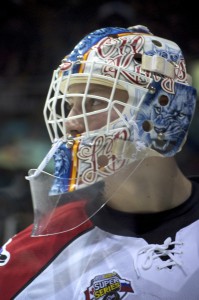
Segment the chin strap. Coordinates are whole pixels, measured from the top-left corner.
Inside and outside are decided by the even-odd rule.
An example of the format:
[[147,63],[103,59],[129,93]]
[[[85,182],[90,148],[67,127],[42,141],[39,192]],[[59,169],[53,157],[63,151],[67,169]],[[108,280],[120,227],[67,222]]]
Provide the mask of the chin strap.
[[40,174],[45,168],[49,162],[50,161],[57,150],[63,143],[63,141],[64,140],[60,139],[58,140],[54,143],[53,144],[50,150],[40,164],[34,173],[34,174],[24,177],[28,180],[30,180],[40,175]]
[[76,154],[78,149],[79,141],[72,138],[67,138],[69,139],[65,142],[61,139],[57,140],[52,146],[52,147],[38,167],[32,175],[24,177],[28,180],[32,180],[41,174],[41,173],[45,168],[49,162],[53,158],[54,160],[54,172],[53,176],[54,180],[50,190],[49,195],[56,195],[64,193],[69,191],[73,191],[75,189],[77,169],[78,165],[77,156]]

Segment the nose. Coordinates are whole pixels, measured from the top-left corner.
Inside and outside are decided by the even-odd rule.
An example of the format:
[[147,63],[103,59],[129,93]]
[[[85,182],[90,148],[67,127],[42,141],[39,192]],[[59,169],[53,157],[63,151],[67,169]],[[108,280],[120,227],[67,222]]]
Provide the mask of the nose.
[[154,130],[159,134],[160,133],[164,133],[168,130],[167,129],[166,127],[159,127],[161,126],[158,127],[154,126]]
[[85,132],[85,128],[83,116],[81,117],[82,112],[81,112],[74,106],[73,106],[69,113],[67,117],[67,119],[65,123],[66,133],[72,135],[72,136],[76,136],[77,134],[81,134],[81,133]]

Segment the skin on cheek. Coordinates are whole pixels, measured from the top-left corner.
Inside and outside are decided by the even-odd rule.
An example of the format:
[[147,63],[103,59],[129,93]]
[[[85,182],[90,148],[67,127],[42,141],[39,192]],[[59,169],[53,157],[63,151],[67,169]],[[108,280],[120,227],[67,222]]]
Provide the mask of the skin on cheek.
[[88,122],[89,130],[95,130],[100,128],[106,125],[107,123],[107,113],[101,113],[91,116],[88,117]]
[[[89,130],[94,130],[99,129],[107,125],[107,116],[108,116],[107,112],[103,112],[99,113],[96,112],[96,114],[91,116],[87,116],[89,117],[87,118],[88,122]],[[112,122],[119,118],[118,113],[113,110],[112,110],[110,122]]]

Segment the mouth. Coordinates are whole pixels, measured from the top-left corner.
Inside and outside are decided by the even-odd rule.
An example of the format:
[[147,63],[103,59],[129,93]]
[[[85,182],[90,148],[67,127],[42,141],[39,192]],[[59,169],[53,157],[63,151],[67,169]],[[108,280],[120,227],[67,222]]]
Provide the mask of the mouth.
[[154,139],[152,142],[152,147],[154,150],[158,150],[159,152],[164,153],[164,152],[172,150],[174,148],[175,144],[168,140],[164,140]]

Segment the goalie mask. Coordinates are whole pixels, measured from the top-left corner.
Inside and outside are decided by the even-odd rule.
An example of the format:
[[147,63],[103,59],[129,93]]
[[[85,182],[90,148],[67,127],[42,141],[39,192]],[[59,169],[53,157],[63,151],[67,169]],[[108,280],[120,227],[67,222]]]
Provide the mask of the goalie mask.
[[[195,108],[196,92],[191,85],[191,78],[187,73],[183,55],[179,47],[173,42],[153,35],[146,27],[139,25],[127,29],[123,28],[110,27],[97,30],[89,34],[77,44],[73,51],[64,58],[60,66],[54,72],[44,109],[44,115],[46,124],[53,146],[49,153],[37,170],[31,170],[29,176],[37,225],[33,235],[55,233],[56,229],[49,225],[49,218],[43,223],[39,222],[41,215],[46,215],[46,211],[50,212],[61,203],[72,203],[81,195],[89,201],[94,198],[100,199],[89,217],[98,211],[102,205],[108,201],[112,192],[117,192],[118,187],[108,187],[108,197],[103,194],[103,187],[106,182],[106,178],[115,174],[130,165],[129,172],[133,172],[142,160],[150,156],[158,156],[165,157],[174,156],[181,148],[185,141]],[[53,155],[56,167],[53,177],[42,171]],[[58,232],[70,230],[80,224],[66,225]],[[122,179],[120,185],[124,183]]]

